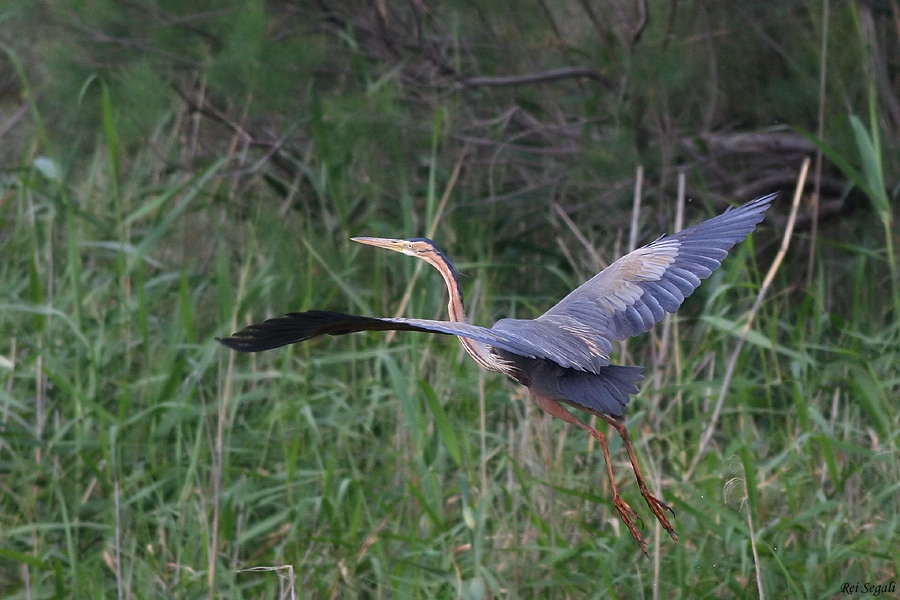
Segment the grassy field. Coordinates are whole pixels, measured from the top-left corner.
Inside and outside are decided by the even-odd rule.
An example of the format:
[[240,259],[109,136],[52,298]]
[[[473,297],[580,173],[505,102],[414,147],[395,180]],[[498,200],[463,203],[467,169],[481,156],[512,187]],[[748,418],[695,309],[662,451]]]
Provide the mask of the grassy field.
[[[292,310],[323,308],[369,314],[446,318],[446,294],[438,276],[414,260],[351,243],[351,235],[409,237],[431,233],[462,272],[470,319],[481,325],[504,316],[534,317],[622,251],[629,193],[613,203],[586,195],[580,202],[625,215],[583,230],[560,221],[552,198],[517,200],[514,208],[457,186],[456,154],[443,154],[455,124],[439,110],[416,133],[423,142],[387,175],[371,149],[358,152],[348,131],[310,117],[316,144],[302,181],[279,185],[260,175],[249,187],[240,182],[241,149],[186,167],[184,136],[193,112],[174,107],[146,127],[146,146],[124,145],[116,116],[124,109],[96,79],[99,102],[77,152],[61,149],[48,114],[32,108],[32,129],[17,164],[5,165],[0,184],[0,596],[6,598],[768,598],[874,597],[871,586],[890,584],[900,571],[900,329],[893,227],[878,143],[861,145],[855,182],[871,199],[851,217],[823,223],[817,233],[814,266],[807,281],[810,229],[797,230],[741,348],[732,378],[725,377],[749,314],[784,236],[791,192],[783,193],[763,224],[670,320],[619,348],[619,363],[647,365],[646,378],[626,417],[648,480],[674,509],[677,544],[659,529],[637,492],[621,442],[612,439],[614,466],[623,496],[644,517],[651,557],[644,557],[615,515],[599,450],[584,433],[541,414],[515,383],[479,371],[453,338],[410,333],[333,337],[257,355],[236,355],[213,341],[250,322]],[[673,227],[674,197],[641,207],[640,244]],[[709,217],[718,209],[697,199],[685,207],[686,226]],[[523,209],[533,230],[510,236]],[[492,241],[496,222],[508,226],[503,245]]]

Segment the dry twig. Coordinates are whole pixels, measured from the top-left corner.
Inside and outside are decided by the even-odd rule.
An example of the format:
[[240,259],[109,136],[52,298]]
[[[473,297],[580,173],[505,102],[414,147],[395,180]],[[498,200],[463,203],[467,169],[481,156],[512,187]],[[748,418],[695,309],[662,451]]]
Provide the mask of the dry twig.
[[787,252],[794,227],[798,209],[810,165],[808,156],[803,163],[796,187],[790,215],[785,229],[780,248],[762,284],[754,304],[749,312],[736,347],[729,359],[717,401],[709,423],[700,441],[697,452],[685,476],[688,480],[702,457],[713,435],[733,376],[737,361],[744,343],[767,292]]

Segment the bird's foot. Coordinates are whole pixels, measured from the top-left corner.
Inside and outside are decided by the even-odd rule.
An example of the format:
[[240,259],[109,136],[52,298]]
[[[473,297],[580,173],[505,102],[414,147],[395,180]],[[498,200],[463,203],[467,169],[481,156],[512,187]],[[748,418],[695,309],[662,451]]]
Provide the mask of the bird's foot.
[[616,494],[613,499],[613,503],[619,513],[620,517],[639,546],[644,554],[648,556],[645,542],[635,523],[635,519],[640,521],[642,528],[644,525],[643,520],[630,506],[626,501]]
[[673,509],[667,504],[662,501],[651,494],[648,489],[642,487],[641,493],[653,513],[661,525],[675,542],[679,539],[673,528],[664,511],[670,512],[674,518],[675,514]]

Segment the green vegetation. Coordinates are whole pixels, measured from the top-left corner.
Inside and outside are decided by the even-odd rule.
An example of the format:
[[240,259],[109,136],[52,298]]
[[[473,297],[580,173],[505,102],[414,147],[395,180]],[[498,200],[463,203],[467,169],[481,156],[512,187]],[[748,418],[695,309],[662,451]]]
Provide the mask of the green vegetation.
[[[289,598],[387,598],[818,598],[839,596],[843,585],[888,584],[900,570],[900,278],[895,250],[900,135],[891,2],[831,5],[824,21],[822,3],[647,3],[648,21],[621,2],[534,4],[515,12],[491,3],[410,4],[379,12],[380,2],[326,9],[312,3],[116,1],[54,3],[13,0],[0,13],[0,594],[4,598]],[[776,187],[785,190],[766,223],[686,303],[677,317],[622,347],[621,363],[647,365],[646,379],[627,419],[646,473],[676,512],[677,544],[658,529],[635,488],[621,443],[611,445],[623,495],[645,517],[652,558],[645,558],[615,516],[599,452],[584,433],[538,413],[520,387],[471,364],[451,338],[414,334],[345,336],[251,356],[231,354],[212,340],[252,321],[292,310],[327,308],[370,314],[403,314],[442,319],[446,309],[440,277],[407,258],[351,244],[351,235],[433,236],[460,268],[473,321],[534,316],[625,249],[635,167],[645,166],[640,242],[672,228],[677,172],[687,175],[689,224]],[[710,420],[731,354],[780,242],[801,158],[823,151],[821,222],[802,221],[745,342],[719,418]],[[506,86],[477,78],[531,74],[578,66],[591,74]],[[824,22],[828,22],[827,78],[818,84]]]

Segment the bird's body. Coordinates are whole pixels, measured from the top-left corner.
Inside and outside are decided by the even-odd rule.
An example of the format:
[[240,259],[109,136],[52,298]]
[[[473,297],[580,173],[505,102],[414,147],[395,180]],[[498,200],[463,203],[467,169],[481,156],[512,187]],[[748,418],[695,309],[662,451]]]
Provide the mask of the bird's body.
[[670,508],[651,494],[644,483],[626,428],[620,421],[631,394],[637,393],[643,367],[609,364],[612,342],[645,332],[668,313],[674,313],[685,299],[718,267],[732,246],[746,238],[762,219],[775,194],[753,201],[670,236],[665,236],[618,259],[536,319],[501,319],[488,329],[467,323],[457,270],[431,240],[420,238],[401,240],[374,238],[353,238],[359,242],[397,251],[423,259],[440,271],[450,294],[448,306],[450,321],[367,317],[329,311],[292,313],[247,327],[220,342],[237,351],[256,352],[310,339],[323,334],[340,335],[358,331],[397,330],[432,332],[457,336],[468,353],[484,368],[503,373],[528,388],[537,405],[554,416],[585,429],[600,442],[606,458],[614,505],[643,551],[644,544],[632,518],[638,516],[618,494],[611,467],[605,435],[577,418],[561,405],[566,404],[595,415],[611,424],[623,438],[644,499],[665,529],[677,539],[664,511]]

